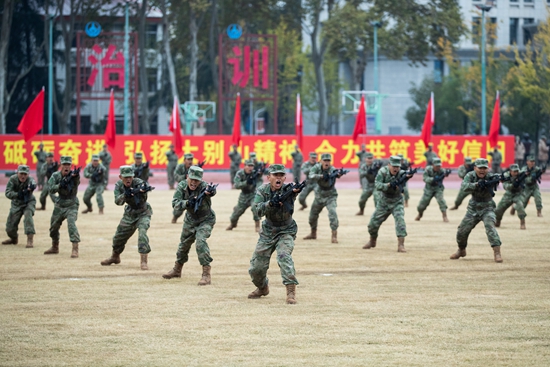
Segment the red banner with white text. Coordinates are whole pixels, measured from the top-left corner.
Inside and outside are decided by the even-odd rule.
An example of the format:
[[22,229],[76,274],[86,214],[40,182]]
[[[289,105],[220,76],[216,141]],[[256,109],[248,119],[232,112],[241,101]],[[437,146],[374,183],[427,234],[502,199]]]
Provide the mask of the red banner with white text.
[[[364,143],[367,150],[373,153],[376,158],[388,158],[392,155],[401,154],[417,166],[425,166],[424,145],[419,136],[386,136],[360,137],[357,144],[349,136],[304,136],[304,160],[310,151],[333,154],[333,165],[337,167],[356,168],[360,162],[355,153],[360,150],[360,145]],[[34,170],[36,163],[36,158],[33,153],[43,141],[44,150],[54,152],[57,162],[62,155],[72,156],[74,165],[83,166],[90,162],[92,154],[98,154],[105,142],[103,135],[54,135],[36,136],[26,144],[21,135],[0,135],[0,142],[3,152],[0,156],[0,170],[16,169],[19,164],[27,164]],[[152,168],[165,168],[167,163],[166,153],[172,140],[171,136],[147,135],[117,135],[116,149],[110,151],[113,157],[112,168],[134,163],[134,152],[142,152]],[[432,137],[433,149],[441,159],[445,168],[456,168],[463,163],[466,156],[473,158],[487,157],[487,152],[491,150],[486,136],[455,136],[437,135]],[[250,152],[256,152],[258,159],[268,163],[281,163],[290,168],[292,164],[291,154],[296,144],[296,137],[292,135],[268,135],[264,136],[243,136],[240,149],[244,159],[249,157]],[[205,169],[228,169],[230,164],[228,154],[231,149],[231,135],[207,135],[205,136],[183,137],[183,153],[193,153],[197,162],[206,161]],[[503,156],[503,168],[514,163],[514,136],[499,136],[499,148]]]

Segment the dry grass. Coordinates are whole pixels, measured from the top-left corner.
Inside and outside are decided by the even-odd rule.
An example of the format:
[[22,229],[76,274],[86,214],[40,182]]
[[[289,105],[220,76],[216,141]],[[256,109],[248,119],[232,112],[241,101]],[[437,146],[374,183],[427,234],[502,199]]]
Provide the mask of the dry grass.
[[[111,253],[110,241],[123,211],[112,203],[112,191],[106,192],[106,215],[82,214],[77,222],[82,238],[80,259],[70,259],[70,245],[65,223],[62,228],[61,254],[48,257],[42,254],[49,246],[48,228],[52,207],[35,215],[37,233],[34,249],[25,249],[24,244],[0,247],[0,366],[203,366],[321,365],[356,366],[438,366],[479,365],[548,366],[550,362],[550,285],[548,251],[548,217],[537,219],[533,202],[528,208],[527,231],[519,231],[519,220],[506,214],[500,231],[504,264],[495,264],[481,223],[471,235],[467,258],[454,262],[447,258],[456,249],[455,232],[466,206],[449,214],[450,224],[443,223],[434,200],[420,223],[413,220],[421,190],[412,190],[411,207],[405,211],[409,235],[406,240],[407,254],[398,254],[392,217],[383,225],[376,250],[361,250],[361,246],[368,240],[367,225],[370,216],[354,217],[359,190],[340,190],[338,213],[340,217],[339,244],[331,244],[326,210],[321,215],[318,241],[301,240],[308,233],[307,212],[296,212],[299,229],[294,255],[299,283],[296,306],[284,305],[285,292],[274,258],[270,266],[271,295],[259,300],[247,300],[247,294],[254,289],[246,270],[256,241],[250,212],[245,213],[234,232],[224,231],[238,192],[221,190],[213,202],[219,221],[209,242],[213,259],[213,286],[197,287],[201,271],[193,247],[189,263],[184,266],[183,279],[164,280],[160,276],[172,267],[182,224],[171,225],[170,191],[156,191],[149,197],[155,212],[149,234],[151,241],[150,272],[140,271],[135,235],[130,241],[119,266],[103,267],[98,263]],[[0,209],[6,214],[10,203],[2,195]],[[451,204],[457,190],[448,190],[446,197]],[[544,193],[543,200],[550,204],[550,194]],[[365,212],[372,213],[372,201]]]

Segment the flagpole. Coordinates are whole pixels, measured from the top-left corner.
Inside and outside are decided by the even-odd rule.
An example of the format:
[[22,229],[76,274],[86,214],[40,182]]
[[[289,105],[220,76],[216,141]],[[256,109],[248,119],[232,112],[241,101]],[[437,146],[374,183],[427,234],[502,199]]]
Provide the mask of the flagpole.
[[[366,112],[366,98],[364,102],[365,104],[365,134],[363,136],[362,140],[362,144],[366,144],[366,140],[367,126],[368,126],[367,122],[368,118]],[[365,96],[365,91],[363,89],[361,96],[363,100],[364,94]],[[376,27],[375,28],[376,30]],[[360,107],[361,109],[361,106]]]

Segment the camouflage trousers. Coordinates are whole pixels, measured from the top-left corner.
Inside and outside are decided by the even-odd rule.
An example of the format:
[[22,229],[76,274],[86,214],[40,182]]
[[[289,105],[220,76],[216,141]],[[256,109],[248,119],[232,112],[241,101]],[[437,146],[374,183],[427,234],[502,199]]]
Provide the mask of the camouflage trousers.
[[103,208],[104,206],[103,194],[104,190],[105,187],[101,184],[90,184],[85,191],[83,199],[84,203],[87,207],[88,209],[92,209],[91,197],[92,198],[95,194],[96,196],[97,204],[99,208]]
[[13,240],[18,239],[18,227],[22,217],[24,216],[24,233],[27,235],[31,234],[35,234],[34,222],[33,217],[35,212],[36,200],[34,198],[25,205],[16,205],[12,202],[8,216],[6,224],[6,232],[9,238]]
[[501,242],[495,226],[496,217],[495,212],[495,205],[494,201],[486,202],[477,202],[472,199],[471,198],[468,204],[467,212],[460,224],[458,228],[456,237],[459,248],[465,249],[467,246],[467,241],[470,233],[481,220],[484,224],[487,237],[491,246],[500,246]]
[[543,206],[542,204],[542,200],[538,184],[536,184],[531,186],[527,185],[525,187],[522,194],[523,200],[523,204],[526,209],[528,202],[531,197],[534,197],[536,208],[538,210],[542,210]]
[[46,182],[42,189],[39,200],[42,207],[45,207],[46,205],[46,200],[48,196],[49,196],[53,203],[55,204],[57,200],[57,195],[50,193],[48,182],[46,180]]
[[455,206],[458,207],[462,204],[463,200],[470,194],[464,192],[464,189],[463,191],[462,188],[459,191],[459,192],[456,199],[455,200]]
[[408,183],[405,183],[403,195],[404,196],[404,200],[407,201],[410,199],[410,196],[408,188]]
[[336,210],[337,206],[337,193],[329,196],[324,197],[320,195],[316,191],[314,202],[313,202],[309,216],[309,224],[312,230],[317,230],[319,214],[325,206],[327,208],[330,225],[331,230],[335,231],[339,228],[339,223],[337,214]]
[[39,186],[43,186],[45,182],[46,177],[45,175],[41,173],[43,165],[47,163],[39,162],[37,162],[36,170],[37,178],[37,185]]
[[233,226],[236,226],[240,217],[245,212],[248,207],[251,207],[252,212],[254,221],[259,221],[260,217],[258,216],[256,211],[252,205],[254,200],[255,194],[254,192],[246,194],[241,192],[238,201],[237,205],[233,208],[233,212],[230,217],[230,221]]
[[445,212],[447,210],[447,206],[446,202],[444,198],[444,188],[424,188],[424,192],[417,207],[418,212],[421,214],[425,211],[433,197],[435,197],[438,204],[441,212]]
[[196,241],[196,251],[200,265],[205,266],[209,265],[213,260],[210,255],[210,250],[206,241],[210,236],[217,219],[213,211],[209,215],[198,220],[195,220],[188,215],[185,216],[181,235],[177,253],[177,262],[184,265],[188,260],[188,255],[192,244]]
[[232,185],[233,185],[236,174],[238,172],[239,168],[239,166],[237,165],[231,165],[230,168],[230,181]]
[[116,230],[116,232],[113,238],[113,251],[119,254],[123,252],[127,242],[137,229],[138,231],[138,252],[142,254],[148,254],[151,250],[149,244],[149,239],[147,235],[147,230],[149,229],[151,217],[153,213],[152,209],[148,203],[146,210],[140,213],[125,212]]
[[253,282],[257,287],[262,288],[268,285],[267,270],[268,272],[271,256],[275,250],[277,253],[277,261],[281,274],[284,285],[293,284],[299,284],[296,278],[294,264],[292,257],[297,230],[297,225],[293,219],[291,224],[279,227],[268,224],[265,219],[262,224],[262,230],[254,252],[250,261],[249,273]]
[[110,165],[107,165],[103,164],[105,168],[105,172],[103,174],[103,185],[105,186],[109,185],[108,184],[109,177]]
[[170,162],[167,166],[167,177],[169,186],[174,186],[175,184],[175,177],[174,173],[177,166],[178,165],[170,164]]
[[371,237],[377,238],[378,236],[379,229],[383,222],[392,214],[394,218],[396,235],[398,237],[406,237],[407,235],[406,226],[404,218],[404,211],[403,198],[401,195],[396,198],[391,198],[385,197],[384,193],[378,192],[378,200],[375,211],[372,215],[368,226],[368,230]]
[[313,191],[315,190],[315,186],[317,185],[312,182],[306,182],[306,185],[302,190],[299,195],[298,199],[299,203],[303,206],[306,206],[306,199],[309,194]]
[[182,216],[184,212],[184,210],[182,209],[173,209],[173,216],[176,218],[178,218]]
[[[366,184],[368,185],[363,185],[363,189],[358,204],[360,209],[363,211],[369,198],[373,195],[374,191],[374,184]],[[373,197],[376,203],[376,196]]]
[[293,180],[295,182],[301,182],[301,170],[300,166],[297,166],[292,168]]
[[523,219],[526,217],[526,213],[524,209],[523,201],[522,197],[522,193],[520,192],[513,194],[508,191],[507,190],[498,204],[496,210],[495,209],[496,220],[500,221],[502,218],[505,211],[513,204],[516,211],[519,219]]
[[79,203],[77,202],[72,205],[65,207],[61,207],[57,203],[52,214],[50,226],[50,236],[53,241],[59,241],[60,237],[59,229],[60,229],[62,222],[66,219],[67,221],[69,236],[71,242],[80,243],[80,238],[79,233],[76,224],[78,213]]

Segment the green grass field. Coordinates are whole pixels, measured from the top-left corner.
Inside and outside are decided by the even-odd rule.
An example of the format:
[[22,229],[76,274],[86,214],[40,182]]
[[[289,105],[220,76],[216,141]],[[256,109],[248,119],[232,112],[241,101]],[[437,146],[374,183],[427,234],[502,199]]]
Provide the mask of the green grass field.
[[[360,249],[368,240],[367,225],[374,206],[369,199],[365,217],[355,217],[360,190],[339,190],[339,244],[331,244],[326,210],[321,213],[318,241],[301,240],[309,231],[308,210],[294,214],[299,228],[293,256],[298,278],[297,305],[285,305],[285,291],[274,257],[269,271],[271,294],[265,298],[250,301],[246,295],[255,288],[248,275],[249,261],[257,239],[250,211],[246,212],[233,232],[224,231],[239,192],[220,190],[213,200],[218,222],[209,241],[212,257],[212,286],[198,287],[201,271],[193,246],[181,279],[164,280],[161,276],[173,266],[182,223],[170,224],[172,191],[154,191],[149,198],[154,211],[149,235],[152,252],[149,257],[149,271],[140,271],[136,235],[129,242],[119,264],[104,268],[98,263],[111,254],[111,240],[123,209],[114,205],[111,191],[104,192],[107,203],[103,217],[98,215],[94,199],[94,213],[79,216],[77,224],[82,238],[79,259],[70,259],[70,244],[65,223],[61,230],[60,255],[42,255],[51,244],[48,231],[52,205],[49,201],[47,211],[35,213],[35,249],[25,249],[25,238],[20,229],[20,245],[0,247],[0,366],[288,366],[292,365],[345,366],[550,366],[550,309],[549,212],[537,219],[533,201],[527,208],[527,231],[520,231],[518,218],[505,214],[500,230],[504,263],[496,265],[482,223],[471,233],[467,257],[454,262],[448,258],[456,249],[455,232],[467,205],[449,213],[450,223],[444,223],[434,200],[419,223],[414,221],[421,190],[411,190],[411,206],[406,209],[408,254],[398,254],[392,217],[382,226],[377,247],[371,250]],[[2,195],[0,209],[6,218],[10,202]],[[446,190],[447,202],[452,205],[457,190]],[[543,192],[543,201],[550,204],[550,194]]]

